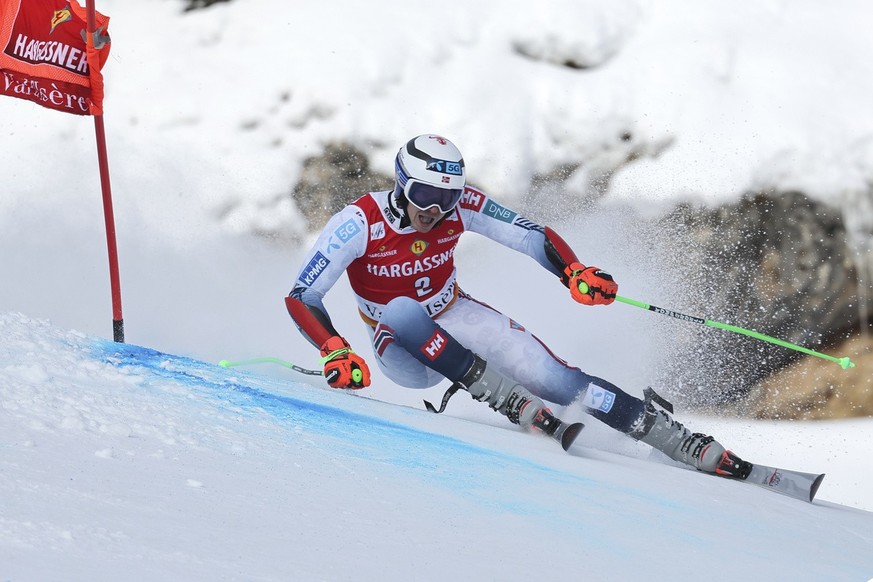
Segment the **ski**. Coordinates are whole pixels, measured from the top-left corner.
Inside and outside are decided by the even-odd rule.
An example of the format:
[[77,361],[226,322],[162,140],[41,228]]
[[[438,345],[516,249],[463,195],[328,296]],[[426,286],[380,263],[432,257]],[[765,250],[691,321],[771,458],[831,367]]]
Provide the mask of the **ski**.
[[826,474],[806,473],[767,466],[753,463],[749,474],[743,481],[793,498],[805,501],[812,502]]
[[729,450],[722,453],[721,459],[715,470],[715,474],[724,477],[747,482],[799,500],[812,502],[818,490],[825,475],[819,474],[798,472],[745,461]]
[[584,427],[584,423],[577,423],[567,424],[562,422],[561,424],[552,436],[557,441],[561,444],[564,451],[567,451],[579,435]]
[[[565,452],[574,442],[584,427],[584,423],[575,423],[569,424],[562,421],[553,415],[549,409],[543,408],[533,421],[533,427],[560,443]],[[424,400],[425,408],[430,412],[438,414],[444,412],[449,401],[456,392],[464,388],[461,383],[457,382],[450,386],[444,394],[438,410],[431,402]]]
[[542,409],[538,413],[532,424],[534,428],[549,436],[561,444],[563,448],[566,452],[574,442],[584,427],[584,423],[575,423],[569,424],[562,421],[553,415],[549,409]]

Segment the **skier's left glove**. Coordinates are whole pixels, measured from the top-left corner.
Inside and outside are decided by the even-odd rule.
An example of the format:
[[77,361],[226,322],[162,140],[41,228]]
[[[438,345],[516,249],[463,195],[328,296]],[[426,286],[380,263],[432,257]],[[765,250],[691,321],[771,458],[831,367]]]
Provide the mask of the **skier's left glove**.
[[345,339],[337,335],[329,338],[321,347],[320,351],[324,368],[324,376],[330,386],[336,388],[348,388],[359,389],[370,385],[370,372],[365,360],[353,352]]
[[565,269],[566,283],[574,300],[585,305],[608,305],[614,301],[619,287],[610,274],[596,267],[585,267],[582,263],[575,262],[568,265]]

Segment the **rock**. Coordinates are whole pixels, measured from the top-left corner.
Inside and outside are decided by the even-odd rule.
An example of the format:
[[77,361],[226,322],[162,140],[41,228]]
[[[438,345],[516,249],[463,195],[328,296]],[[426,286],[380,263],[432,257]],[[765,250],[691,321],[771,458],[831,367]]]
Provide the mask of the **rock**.
[[348,143],[343,142],[327,144],[322,155],[308,158],[304,161],[302,175],[293,192],[298,207],[306,218],[311,230],[319,230],[330,217],[352,201],[370,191],[386,190],[393,187],[394,177],[371,171],[368,158],[365,153]]
[[843,370],[839,365],[814,357],[808,357],[770,376],[751,389],[747,397],[740,403],[735,412],[741,415],[761,419],[804,420],[873,416],[873,376],[870,372],[873,367],[873,336],[857,334],[834,349],[834,355],[840,357],[849,356],[856,367]]
[[[746,328],[818,351],[833,346],[861,327],[858,308],[858,278],[840,211],[797,192],[763,192],[744,196],[740,201],[712,210],[696,210],[682,206],[667,219],[673,227],[684,229],[690,242],[688,250],[688,285],[696,293],[687,300],[696,303],[696,311],[714,320]],[[801,358],[801,353],[742,336],[701,326],[696,335],[697,357],[705,374],[676,372],[679,378],[678,394],[688,393],[688,386],[698,386],[705,381],[713,400],[702,404],[715,404],[744,397],[757,382]]]

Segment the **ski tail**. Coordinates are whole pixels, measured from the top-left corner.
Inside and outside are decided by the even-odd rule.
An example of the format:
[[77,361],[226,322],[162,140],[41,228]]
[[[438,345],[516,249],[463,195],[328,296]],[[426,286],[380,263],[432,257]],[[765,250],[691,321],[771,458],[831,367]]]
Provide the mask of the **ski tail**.
[[826,474],[822,473],[817,476],[813,482],[810,488],[809,502],[812,502]]
[[812,502],[824,478],[824,474],[805,473],[751,463],[740,458],[734,453],[730,451],[724,451],[714,473],[720,476],[748,482],[797,499]]
[[744,481],[803,501],[812,502],[818,491],[825,476],[824,474],[798,472],[759,464],[752,464],[752,469]]
[[542,408],[538,413],[534,419],[531,426],[549,436],[561,444],[563,449],[566,451],[570,448],[584,427],[584,423],[567,423],[554,416],[548,408]]
[[580,422],[569,424],[564,423],[558,438],[564,450],[567,452],[581,432],[585,425]]

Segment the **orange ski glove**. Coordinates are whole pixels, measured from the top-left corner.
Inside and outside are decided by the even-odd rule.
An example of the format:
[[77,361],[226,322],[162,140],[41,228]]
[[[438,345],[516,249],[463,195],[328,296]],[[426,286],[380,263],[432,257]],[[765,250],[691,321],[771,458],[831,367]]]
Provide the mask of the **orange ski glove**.
[[572,298],[578,302],[587,305],[608,305],[614,301],[617,293],[618,287],[610,274],[596,267],[587,267],[575,261],[565,268],[565,273]]
[[324,376],[330,386],[336,388],[350,388],[359,389],[370,385],[370,371],[364,359],[354,353],[345,339],[340,336],[332,336],[322,345],[320,351],[324,368]]

